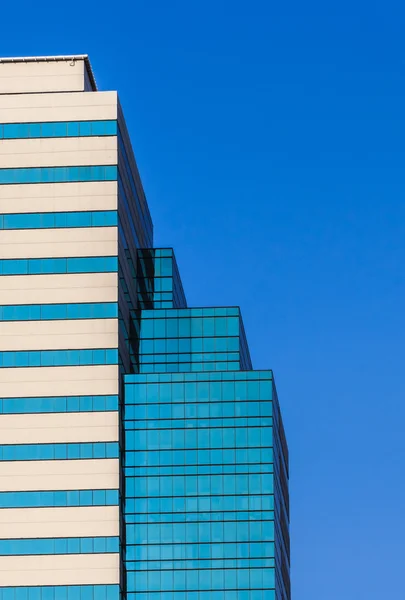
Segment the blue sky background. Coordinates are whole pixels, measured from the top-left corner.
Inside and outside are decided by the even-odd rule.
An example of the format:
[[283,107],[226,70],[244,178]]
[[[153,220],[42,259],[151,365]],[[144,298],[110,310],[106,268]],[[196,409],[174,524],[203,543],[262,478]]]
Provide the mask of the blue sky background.
[[256,368],[274,368],[291,452],[292,544],[293,600],[372,600],[404,597],[405,505],[404,263],[405,259],[405,59],[403,38],[405,5],[399,2],[313,0],[284,2],[225,0],[136,0],[111,4],[92,0],[79,4],[26,1],[2,4],[1,56],[89,53],[100,89],[119,90],[155,225],[156,245],[174,245],[190,305],[241,305]]

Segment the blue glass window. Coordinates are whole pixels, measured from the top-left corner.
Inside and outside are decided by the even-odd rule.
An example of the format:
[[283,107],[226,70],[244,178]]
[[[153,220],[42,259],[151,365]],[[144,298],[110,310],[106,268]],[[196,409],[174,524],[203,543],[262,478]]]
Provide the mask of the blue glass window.
[[50,213],[38,213],[8,214],[0,215],[0,229],[8,230],[21,229],[69,228],[84,227],[98,227],[117,226],[117,211],[94,211],[90,212],[72,212]]
[[113,181],[117,180],[117,166],[78,166],[76,167],[45,167],[23,168],[0,169],[0,184],[20,184],[70,182],[93,181]]
[[35,491],[13,492],[0,492],[0,508],[19,508],[63,506],[67,507],[104,505],[118,505],[119,499],[119,494],[118,490],[82,490],[78,491]]
[[0,275],[52,274],[77,273],[108,272],[116,272],[118,269],[118,261],[117,257],[86,257],[82,258],[50,258],[28,259],[0,259]]
[[103,537],[95,538],[55,538],[33,539],[0,539],[0,556],[23,555],[72,554],[91,553],[117,553],[119,550],[119,537]]
[[73,586],[53,586],[17,587],[0,587],[0,600],[120,600],[120,592],[119,585],[77,585]]
[[118,442],[99,442],[97,443],[77,443],[55,444],[33,444],[11,445],[0,445],[0,461],[16,461],[39,460],[55,460],[78,459],[95,459],[118,458],[119,451]]
[[0,139],[46,138],[91,136],[110,136],[117,135],[117,124],[116,120],[108,120],[106,121],[86,121],[64,122],[27,123],[19,124],[0,124]]
[[118,364],[118,349],[87,349],[85,350],[53,350],[31,351],[10,351],[0,352],[0,368],[51,366],[107,365]]
[[[279,488],[273,484],[278,475],[273,463],[279,461],[279,451],[272,452],[276,441],[277,425],[273,430],[272,385],[270,374],[222,370],[198,374],[170,372],[163,374],[125,376],[124,424],[126,435],[125,461],[126,491],[125,501],[127,589],[133,600],[151,596],[158,590],[161,597],[207,598],[245,600],[267,600],[275,597],[275,557],[284,551],[287,538],[274,528],[275,506],[284,511],[284,498],[280,503]],[[219,355],[215,344],[217,317],[224,336],[239,322],[234,314],[209,314],[207,309],[201,309],[194,314],[199,320],[194,331],[196,335],[208,334],[209,345],[205,348],[198,338],[192,338],[190,348],[203,361],[202,350]],[[180,311],[169,311],[158,320],[155,315],[165,311],[150,311],[151,326],[144,320],[151,344],[141,344],[142,353],[147,349],[151,355],[167,351],[167,346],[161,346],[161,340],[152,339],[157,330],[167,335],[169,320],[176,320]],[[165,327],[156,328],[156,320],[166,321]],[[222,352],[232,354],[226,345]]]
[[118,318],[118,303],[80,303],[78,304],[54,304],[32,305],[14,305],[0,306],[0,321],[23,321],[46,320],[85,319],[93,319],[114,318]]

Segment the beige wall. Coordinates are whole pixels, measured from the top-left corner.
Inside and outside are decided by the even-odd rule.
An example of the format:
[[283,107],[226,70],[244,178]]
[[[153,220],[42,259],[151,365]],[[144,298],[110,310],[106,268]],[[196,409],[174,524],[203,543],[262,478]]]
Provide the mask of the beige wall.
[[[84,60],[77,60],[73,66],[69,61],[18,63],[0,63],[0,123],[23,123],[60,121],[115,120],[117,116],[117,93],[83,92],[87,85]],[[0,461],[0,492],[107,489],[119,489],[119,459],[72,460]],[[119,437],[119,412],[72,413],[0,415],[0,444],[10,444],[118,442]],[[0,539],[21,538],[119,536],[119,506],[95,507],[0,509]],[[117,395],[119,391],[119,365],[96,366],[0,368],[0,397],[21,398],[48,396],[74,396]],[[0,586],[119,584],[119,554],[114,554],[59,556],[18,556],[0,557]],[[0,276],[0,305],[107,302],[118,302],[118,273],[113,273]],[[87,319],[64,321],[0,322],[0,351],[105,348],[118,348],[118,319]],[[0,259],[114,256],[118,255],[118,233],[116,227],[0,231]],[[67,183],[0,185],[0,214],[77,211],[118,210],[117,182]],[[0,168],[7,168],[117,164],[117,138],[112,136],[100,137],[6,140],[0,143]]]
[[99,537],[119,536],[119,506],[96,506],[92,507],[68,507],[46,508],[0,509],[0,539],[17,539],[65,537]]
[[20,556],[0,557],[0,576],[1,586],[31,586],[64,585],[109,584],[119,584],[119,554],[82,554],[77,555],[35,556]]
[[86,90],[85,79],[85,65],[84,60],[79,60],[73,61],[69,60],[59,61],[36,62],[0,63],[0,94],[16,94],[38,92],[59,92],[66,91],[79,92]]
[[74,182],[47,184],[32,184],[0,185],[0,212],[5,214],[18,213],[80,211],[103,210],[117,210],[117,181],[110,182]]
[[118,227],[90,227],[84,228],[13,230],[2,231],[0,237],[0,259],[19,258],[41,258],[101,256],[116,256],[118,252]]
[[117,165],[117,136],[112,136],[99,137],[58,138],[2,140],[0,147],[0,163],[2,168],[65,166],[92,165]]
[[77,349],[118,348],[118,318],[112,319],[90,319],[47,321],[28,321],[0,322],[0,351],[39,350],[66,349],[72,350]]
[[50,367],[12,368],[0,368],[0,382],[1,396],[7,398],[52,396],[99,395],[118,395],[118,387],[119,373],[117,365],[100,366]]
[[91,274],[27,275],[0,277],[0,305],[10,305],[58,303],[103,302],[116,302],[118,298],[118,273],[93,273]]
[[64,121],[103,120],[117,120],[117,92],[111,92],[81,92],[73,94],[69,93],[45,94],[0,95],[0,123],[18,123]]
[[80,460],[23,461],[0,462],[0,491],[72,490],[99,489],[119,489],[119,459],[98,459]]
[[118,412],[82,412],[62,414],[64,413],[0,415],[0,439],[2,444],[33,444],[95,442],[117,442],[119,437]]

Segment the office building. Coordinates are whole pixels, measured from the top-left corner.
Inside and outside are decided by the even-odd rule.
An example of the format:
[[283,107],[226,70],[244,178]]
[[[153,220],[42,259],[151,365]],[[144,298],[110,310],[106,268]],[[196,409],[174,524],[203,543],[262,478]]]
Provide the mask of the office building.
[[239,308],[189,308],[172,248],[153,248],[153,226],[117,93],[98,91],[88,56],[0,59],[0,600],[280,600],[290,600],[289,545],[288,453],[272,371],[254,371]]

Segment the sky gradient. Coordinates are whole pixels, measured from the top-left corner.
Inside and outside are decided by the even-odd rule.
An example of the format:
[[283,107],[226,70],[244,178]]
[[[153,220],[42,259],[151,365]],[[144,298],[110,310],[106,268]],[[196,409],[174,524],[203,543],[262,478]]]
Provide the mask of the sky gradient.
[[77,6],[42,0],[39,4],[26,1],[3,4],[0,56],[89,53],[100,90],[118,89],[155,225],[155,246],[174,246],[190,306],[241,305],[255,368],[274,369],[291,454],[292,584],[293,600],[372,600],[402,597],[405,547],[405,446],[404,319],[405,205],[405,59],[403,37],[405,6],[391,1],[287,2],[225,0],[135,0],[118,4],[90,0]]

